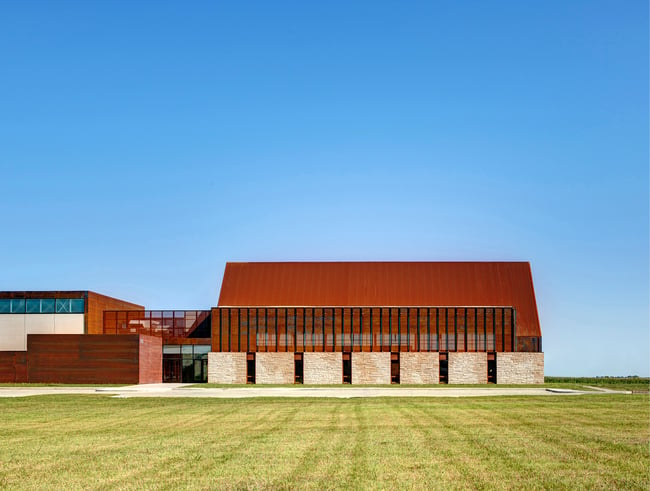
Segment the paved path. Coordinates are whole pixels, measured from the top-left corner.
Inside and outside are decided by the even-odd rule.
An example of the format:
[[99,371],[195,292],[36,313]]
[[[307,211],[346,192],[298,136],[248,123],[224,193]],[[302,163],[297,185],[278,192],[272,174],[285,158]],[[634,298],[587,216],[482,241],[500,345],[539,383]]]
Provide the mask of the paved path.
[[524,388],[465,388],[451,387],[429,388],[406,388],[346,387],[342,388],[330,387],[319,388],[293,387],[270,387],[254,386],[242,388],[207,388],[193,387],[189,384],[144,384],[122,387],[84,387],[68,386],[60,387],[36,387],[32,386],[0,387],[0,397],[19,397],[39,395],[68,394],[102,394],[120,398],[145,397],[182,397],[207,398],[291,397],[319,397],[342,398],[377,397],[466,397],[489,396],[559,396],[593,394],[602,394],[603,392],[587,392],[564,389]]
[[605,393],[617,393],[632,394],[632,391],[623,391],[610,389],[601,387],[593,386],[583,386],[585,387],[592,390]]

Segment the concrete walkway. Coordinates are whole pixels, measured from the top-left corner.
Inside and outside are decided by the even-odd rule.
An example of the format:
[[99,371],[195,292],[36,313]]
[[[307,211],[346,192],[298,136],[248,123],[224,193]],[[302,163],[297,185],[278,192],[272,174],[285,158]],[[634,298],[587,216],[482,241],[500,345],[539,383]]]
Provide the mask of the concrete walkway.
[[192,387],[192,384],[166,384],[147,384],[119,387],[79,387],[73,386],[51,387],[46,386],[40,387],[21,386],[13,387],[0,387],[0,397],[20,397],[40,395],[69,394],[102,394],[120,398],[147,397],[233,398],[276,397],[358,398],[363,397],[466,397],[489,396],[558,396],[594,394],[606,393],[601,391],[581,391],[565,389],[527,388],[500,388],[496,387],[476,388],[441,387],[437,388],[361,387],[325,387],[321,388],[303,387],[273,387],[253,386],[242,388],[208,388]]

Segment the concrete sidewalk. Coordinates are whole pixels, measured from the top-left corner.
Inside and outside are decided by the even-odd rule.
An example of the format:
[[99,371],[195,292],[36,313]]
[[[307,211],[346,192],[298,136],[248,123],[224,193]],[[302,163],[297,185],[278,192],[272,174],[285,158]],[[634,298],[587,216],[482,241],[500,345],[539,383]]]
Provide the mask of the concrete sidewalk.
[[472,397],[495,396],[559,396],[593,394],[604,394],[600,392],[568,390],[568,389],[557,390],[542,388],[500,388],[496,387],[482,388],[459,388],[455,387],[421,388],[341,387],[308,388],[302,387],[272,387],[254,386],[242,388],[208,388],[192,387],[193,384],[169,384],[147,384],[118,387],[6,387],[0,387],[0,397],[20,397],[42,395],[65,394],[81,395],[100,394],[121,398],[145,397],[236,398],[267,397],[295,397],[341,398],[386,397]]

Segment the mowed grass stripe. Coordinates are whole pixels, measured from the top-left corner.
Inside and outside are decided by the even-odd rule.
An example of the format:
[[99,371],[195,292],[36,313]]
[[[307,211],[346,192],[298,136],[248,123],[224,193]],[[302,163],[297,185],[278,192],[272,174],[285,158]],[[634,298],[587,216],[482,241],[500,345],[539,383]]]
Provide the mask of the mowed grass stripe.
[[574,397],[509,397],[446,399],[407,398],[363,399],[257,399],[235,400],[201,399],[115,399],[102,396],[51,396],[0,400],[0,488],[39,489],[336,489],[439,489],[443,488],[462,489],[648,489],[650,485],[650,398],[646,395],[599,395]]
[[427,415],[436,420],[438,432],[442,433],[444,444],[449,450],[445,452],[446,460],[445,465],[449,467],[457,467],[464,477],[463,481],[467,489],[479,489],[499,487],[505,482],[514,482],[519,486],[527,482],[533,489],[539,481],[537,473],[527,458],[523,458],[525,450],[521,449],[522,438],[520,433],[504,426],[503,415],[496,411],[487,411],[476,401],[472,401],[466,408],[446,408],[446,411],[431,415],[431,407],[424,411],[420,408],[419,419],[426,419]]

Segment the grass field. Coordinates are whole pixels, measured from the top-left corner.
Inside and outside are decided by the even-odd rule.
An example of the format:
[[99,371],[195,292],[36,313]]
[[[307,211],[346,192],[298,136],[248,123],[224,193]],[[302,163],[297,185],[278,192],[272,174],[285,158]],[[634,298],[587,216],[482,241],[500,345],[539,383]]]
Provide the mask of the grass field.
[[335,399],[119,399],[102,396],[45,396],[0,400],[0,488],[94,489],[326,489],[330,488],[419,489],[648,489],[650,485],[650,398],[646,395],[593,395],[585,396],[539,397]]
[[[367,385],[363,387],[399,388],[409,387],[416,388],[471,388],[475,387],[488,389],[493,388],[561,388],[585,391],[589,391],[588,386],[624,391],[650,392],[650,378],[585,377],[545,377],[545,383],[528,385],[518,384],[486,384],[470,385],[466,384],[460,385],[441,384],[429,385],[408,385],[404,384],[386,385]],[[199,384],[195,384],[195,388],[233,388],[250,387],[250,385]],[[360,387],[357,385],[300,385],[300,387],[334,387],[341,388]],[[290,387],[294,385],[265,385],[265,387]]]
[[573,384],[599,387],[608,389],[645,392],[650,392],[650,379],[646,377],[557,377],[545,377],[545,385],[568,384]]

